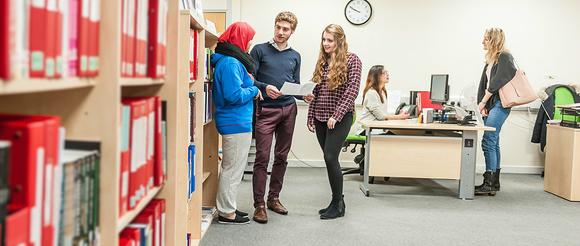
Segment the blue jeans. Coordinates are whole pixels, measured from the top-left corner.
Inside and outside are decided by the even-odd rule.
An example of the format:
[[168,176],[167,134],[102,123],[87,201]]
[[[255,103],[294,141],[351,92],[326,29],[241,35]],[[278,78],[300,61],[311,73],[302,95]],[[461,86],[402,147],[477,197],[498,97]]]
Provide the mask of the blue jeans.
[[482,148],[485,159],[486,171],[495,171],[500,168],[500,150],[499,141],[501,128],[506,120],[510,113],[511,109],[507,109],[502,107],[500,99],[494,105],[492,109],[488,111],[488,116],[483,119],[485,126],[493,127],[497,130],[493,131],[485,131],[482,141]]

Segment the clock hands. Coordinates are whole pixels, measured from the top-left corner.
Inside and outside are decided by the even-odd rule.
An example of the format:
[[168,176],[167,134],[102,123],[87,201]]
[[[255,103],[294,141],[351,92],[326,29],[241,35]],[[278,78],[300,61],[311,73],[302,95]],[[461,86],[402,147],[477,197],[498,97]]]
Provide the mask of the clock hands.
[[349,8],[359,13],[362,13],[360,11],[356,9],[351,6],[349,6]]

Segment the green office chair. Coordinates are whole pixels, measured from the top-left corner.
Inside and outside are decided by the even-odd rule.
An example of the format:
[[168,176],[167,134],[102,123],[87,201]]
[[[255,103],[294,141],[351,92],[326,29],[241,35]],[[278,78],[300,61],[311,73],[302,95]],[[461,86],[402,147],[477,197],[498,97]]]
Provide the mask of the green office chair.
[[[356,153],[357,146],[360,145],[360,151],[358,155],[354,158],[354,162],[358,165],[358,167],[352,168],[342,168],[341,170],[343,175],[351,174],[355,174],[364,175],[365,148],[366,140],[366,136],[362,135],[354,134],[349,134],[345,140],[342,147],[342,152],[346,152],[351,145],[354,145],[350,151],[352,153]],[[374,177],[370,176],[369,179],[369,183],[374,183]],[[354,114],[352,125],[356,122],[356,114]]]
[[[575,103],[574,95],[573,94],[568,88],[564,87],[559,87],[554,91],[555,95],[555,99],[554,104],[556,106],[562,105],[573,104]],[[556,108],[554,112],[553,119],[564,120],[561,113],[561,109],[560,108]],[[571,121],[575,121],[574,116],[566,116],[566,120]],[[572,118],[567,118],[570,117]]]

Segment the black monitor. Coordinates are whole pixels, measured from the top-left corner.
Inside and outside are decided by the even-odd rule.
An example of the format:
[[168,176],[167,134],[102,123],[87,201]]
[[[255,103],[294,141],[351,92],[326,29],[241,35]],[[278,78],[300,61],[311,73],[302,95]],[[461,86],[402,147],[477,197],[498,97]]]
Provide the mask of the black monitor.
[[433,103],[438,103],[442,104],[446,103],[449,99],[449,88],[448,83],[449,75],[447,74],[434,74],[431,76],[430,99]]

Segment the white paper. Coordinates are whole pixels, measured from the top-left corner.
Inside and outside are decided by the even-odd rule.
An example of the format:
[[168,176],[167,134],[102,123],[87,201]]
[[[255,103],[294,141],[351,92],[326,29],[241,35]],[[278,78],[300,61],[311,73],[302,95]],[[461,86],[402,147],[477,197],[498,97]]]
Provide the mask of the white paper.
[[284,83],[280,91],[281,91],[282,94],[287,95],[300,96],[304,96],[312,93],[313,90],[316,84],[312,83],[297,84],[295,83],[284,82]]
[[387,113],[390,114],[395,114],[395,112],[397,108],[401,102],[401,94],[402,94],[400,90],[388,90],[387,93],[388,94],[387,99],[387,108],[388,106]]

